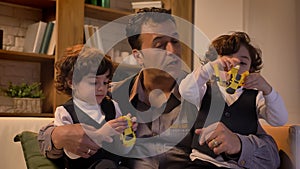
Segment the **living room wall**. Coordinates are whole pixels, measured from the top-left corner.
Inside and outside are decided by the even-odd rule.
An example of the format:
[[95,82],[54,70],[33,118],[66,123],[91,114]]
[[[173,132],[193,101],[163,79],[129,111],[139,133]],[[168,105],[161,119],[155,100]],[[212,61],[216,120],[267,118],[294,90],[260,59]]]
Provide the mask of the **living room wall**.
[[298,0],[263,0],[265,1],[257,0],[195,0],[195,25],[206,34],[209,39],[212,39],[217,36],[224,33],[235,30],[242,30],[247,32],[252,37],[254,44],[262,49],[263,55],[264,67],[262,71],[263,76],[267,79],[274,88],[280,93],[284,100],[289,113],[289,124],[300,123],[300,117],[299,113],[300,107],[299,101],[300,95],[297,93],[300,93],[300,80],[299,76],[300,68],[300,58],[297,49],[300,43],[300,37],[299,33],[300,27],[300,13],[299,15],[300,3]]

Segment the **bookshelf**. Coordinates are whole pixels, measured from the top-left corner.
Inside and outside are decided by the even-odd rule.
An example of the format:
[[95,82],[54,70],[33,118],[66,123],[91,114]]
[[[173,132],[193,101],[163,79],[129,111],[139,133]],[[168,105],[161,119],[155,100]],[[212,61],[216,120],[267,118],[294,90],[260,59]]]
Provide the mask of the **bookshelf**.
[[[18,116],[53,117],[53,113],[57,105],[64,103],[69,98],[61,94],[55,93],[54,82],[55,73],[54,64],[64,52],[65,48],[75,44],[82,43],[84,39],[83,34],[84,17],[89,17],[101,20],[110,21],[132,14],[130,12],[90,5],[84,3],[84,0],[7,0],[2,0],[2,2],[11,3],[11,4],[27,6],[42,9],[43,13],[43,21],[47,21],[56,20],[57,28],[57,39],[55,52],[55,56],[51,56],[43,54],[18,52],[0,50],[0,59],[15,61],[20,61],[37,62],[41,64],[41,86],[46,96],[43,102],[42,114],[31,114],[33,113],[22,114],[0,113],[0,116]],[[193,0],[163,0],[172,10],[172,14],[182,17],[193,23]],[[190,51],[184,49],[183,60],[189,65],[191,65],[192,57]],[[180,10],[182,7],[187,9]]]
[[85,4],[84,12],[84,16],[89,17],[96,19],[108,21],[112,21],[121,17],[126,16],[132,14],[132,13],[125,11],[116,10],[116,9],[105,8],[98,6],[87,4]]
[[34,53],[30,53],[18,52],[14,51],[0,50],[0,59],[9,60],[19,61],[36,62],[54,62],[54,57],[49,55],[43,54]]

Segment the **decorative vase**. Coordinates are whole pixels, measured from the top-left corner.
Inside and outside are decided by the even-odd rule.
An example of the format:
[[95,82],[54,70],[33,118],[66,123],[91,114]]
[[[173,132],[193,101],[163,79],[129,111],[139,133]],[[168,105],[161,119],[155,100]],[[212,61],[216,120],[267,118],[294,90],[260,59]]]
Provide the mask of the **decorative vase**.
[[39,98],[13,98],[13,112],[16,113],[41,113],[42,105],[41,99]]

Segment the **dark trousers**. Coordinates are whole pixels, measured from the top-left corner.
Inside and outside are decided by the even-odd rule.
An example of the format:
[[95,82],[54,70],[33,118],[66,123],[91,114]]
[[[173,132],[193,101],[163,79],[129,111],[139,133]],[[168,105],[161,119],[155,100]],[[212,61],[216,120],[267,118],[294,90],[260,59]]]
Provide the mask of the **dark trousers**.
[[132,158],[128,160],[129,164],[129,168],[134,169],[183,169],[187,166],[189,159],[189,154],[183,150],[175,147],[166,152],[165,153],[150,157],[142,158]]

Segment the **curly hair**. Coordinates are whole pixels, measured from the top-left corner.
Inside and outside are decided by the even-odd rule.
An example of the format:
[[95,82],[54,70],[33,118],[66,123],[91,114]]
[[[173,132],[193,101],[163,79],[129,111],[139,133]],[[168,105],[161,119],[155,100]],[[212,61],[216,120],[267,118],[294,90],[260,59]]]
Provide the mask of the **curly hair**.
[[213,60],[216,59],[218,55],[224,56],[225,55],[231,55],[235,53],[240,49],[241,45],[245,46],[249,52],[251,60],[250,72],[259,72],[262,68],[262,63],[263,65],[262,58],[262,53],[261,49],[257,48],[256,48],[251,44],[251,40],[249,36],[244,32],[233,32],[232,34],[228,35],[222,35],[217,38],[214,40],[209,48],[208,53],[207,51],[206,56],[209,60]]
[[138,11],[129,21],[129,22],[126,27],[126,35],[128,39],[128,41],[132,49],[136,49],[140,50],[141,48],[141,44],[142,44],[139,38],[140,37],[142,25],[148,22],[161,23],[165,21],[170,20],[176,24],[174,17],[171,15],[171,11],[161,8],[157,8],[154,7],[150,8],[143,8]]
[[113,64],[110,57],[101,53],[102,52],[94,48],[87,47],[81,44],[70,47],[66,48],[66,49],[61,59],[55,63],[55,68],[57,72],[55,82],[55,86],[58,92],[64,93],[70,96],[72,95],[72,89],[68,82],[71,80],[74,83],[79,83],[82,79],[82,78],[90,73],[95,73],[96,75],[100,75],[105,74],[108,70],[109,72],[108,78],[111,79],[113,74]]

